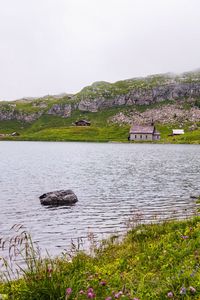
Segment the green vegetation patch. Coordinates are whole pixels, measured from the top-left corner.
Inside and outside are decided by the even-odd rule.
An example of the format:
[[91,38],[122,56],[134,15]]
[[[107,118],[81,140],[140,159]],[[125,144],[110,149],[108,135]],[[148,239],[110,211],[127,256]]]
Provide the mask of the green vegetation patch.
[[120,141],[127,141],[129,129],[126,127],[113,126],[107,127],[82,127],[70,126],[72,127],[60,128],[54,128],[46,129],[33,133],[25,134],[18,138],[24,140],[32,140],[55,141],[88,141],[93,142],[91,141],[97,142]]
[[74,244],[72,246],[73,251],[66,252],[61,257],[55,258],[38,259],[39,253],[28,235],[23,231],[19,234],[17,239],[11,241],[15,241],[12,249],[21,249],[17,255],[20,253],[24,260],[23,268],[19,271],[23,274],[20,279],[14,281],[8,276],[11,271],[7,265],[8,272],[1,275],[7,275],[5,282],[0,285],[0,293],[7,295],[8,299],[23,300],[37,300],[57,299],[82,300],[90,299],[107,300],[122,299],[129,300],[138,299],[142,300],[187,299],[200,299],[200,217],[195,217],[186,221],[170,221],[159,224],[143,225],[138,225],[136,221],[134,228],[120,241],[116,235],[107,240],[102,241],[98,247],[95,246],[96,242],[93,236],[90,236],[90,253],[87,254],[80,250],[79,246]]
[[200,127],[199,127],[195,130],[191,131],[189,130],[190,124],[185,124],[182,129],[184,129],[185,133],[182,135],[176,135],[172,136],[172,129],[179,128],[178,124],[177,123],[177,128],[174,124],[172,125],[160,125],[158,124],[157,128],[161,133],[161,143],[165,143],[182,144],[200,144]]
[[18,133],[24,132],[28,127],[29,129],[30,124],[23,122],[22,122],[15,120],[3,120],[5,121],[0,121],[0,133],[6,134],[7,133],[9,134],[13,132],[20,132]]

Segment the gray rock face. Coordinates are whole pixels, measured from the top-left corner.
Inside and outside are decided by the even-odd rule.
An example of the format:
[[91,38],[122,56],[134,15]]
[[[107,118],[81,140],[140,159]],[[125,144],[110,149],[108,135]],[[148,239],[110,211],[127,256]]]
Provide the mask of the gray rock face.
[[140,105],[148,105],[161,102],[165,100],[180,100],[186,98],[195,98],[200,96],[200,82],[194,83],[183,83],[173,82],[168,84],[160,85],[150,88],[135,88],[126,94],[113,97],[108,99],[102,96],[94,99],[90,99],[86,97],[82,97],[82,98],[78,105],[78,109],[81,111],[86,111],[95,112],[100,110],[104,108],[115,107],[123,105],[130,106],[135,104]]
[[8,120],[14,120],[23,121],[29,123],[30,121],[30,123],[36,120],[41,116],[43,112],[42,111],[37,113],[27,113],[15,111],[15,109],[12,109],[7,111],[3,110],[0,110],[0,119],[1,121]]
[[[133,80],[129,88],[111,88],[109,83],[98,82],[90,86],[88,92],[87,90],[74,95],[70,95],[46,96],[41,98],[41,102],[37,101],[32,103],[34,109],[28,110],[19,108],[16,103],[8,103],[5,105],[0,105],[0,120],[15,120],[30,123],[36,120],[45,114],[59,116],[59,117],[68,118],[72,115],[73,111],[78,110],[81,112],[95,112],[114,107],[140,105],[148,105],[161,102],[167,100],[186,100],[199,99],[200,95],[200,71],[199,75],[190,80],[190,74],[185,82],[185,76],[181,77],[171,77],[162,81],[152,84],[148,84],[145,78],[140,80],[142,83],[138,84]],[[60,99],[65,96],[71,101],[52,103],[49,107],[49,103],[44,100],[50,98]],[[32,100],[36,101],[36,98],[20,99],[21,103],[31,103]],[[103,88],[101,89],[101,84],[104,84]]]
[[70,104],[55,104],[49,109],[48,114],[51,115],[56,115],[61,116],[66,118],[71,116],[71,114],[72,108]]
[[63,205],[70,205],[75,204],[78,200],[77,196],[76,196],[72,190],[61,190],[59,191],[55,191],[43,194],[39,198],[42,205],[58,206]]

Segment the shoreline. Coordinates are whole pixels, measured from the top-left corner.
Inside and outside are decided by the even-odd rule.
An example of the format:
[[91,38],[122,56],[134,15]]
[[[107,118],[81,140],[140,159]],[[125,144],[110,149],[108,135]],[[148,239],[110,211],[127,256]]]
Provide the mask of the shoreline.
[[193,142],[188,142],[178,141],[174,142],[164,141],[146,141],[142,142],[140,141],[134,141],[116,140],[111,141],[111,140],[92,140],[72,139],[37,139],[17,138],[0,138],[0,142],[5,141],[18,142],[16,141],[27,142],[70,142],[89,143],[99,143],[118,144],[145,144],[150,145],[148,144],[159,145],[200,145],[200,140]]
[[[134,299],[141,300],[154,299],[159,300],[169,298],[178,299],[182,299],[182,291],[186,294],[187,299],[199,299],[200,293],[199,278],[200,280],[200,271],[198,266],[199,256],[199,250],[198,246],[200,241],[199,231],[200,225],[200,216],[195,216],[182,220],[170,220],[155,224],[140,224],[140,220],[135,219],[132,227],[125,235],[122,240],[114,235],[110,238],[102,241],[97,248],[94,238],[91,235],[90,244],[91,242],[90,254],[86,254],[77,248],[72,246],[73,251],[56,258],[47,257],[39,260],[30,236],[25,240],[22,232],[22,237],[18,231],[19,240],[26,243],[28,251],[23,260],[27,268],[22,270],[23,276],[15,280],[7,278],[6,282],[0,281],[0,293],[3,299],[12,299],[19,300],[50,299],[54,300],[61,299],[110,299],[108,300],[122,298],[126,300]],[[88,296],[91,291],[92,297]]]

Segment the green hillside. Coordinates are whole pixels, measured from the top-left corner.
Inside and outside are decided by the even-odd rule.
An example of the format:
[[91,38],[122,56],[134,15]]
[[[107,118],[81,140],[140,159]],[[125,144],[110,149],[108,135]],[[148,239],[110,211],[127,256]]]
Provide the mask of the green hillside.
[[[48,96],[41,98],[22,99],[8,102],[4,101],[0,102],[0,140],[34,140],[57,141],[87,141],[106,142],[111,141],[122,142],[126,142],[129,134],[129,130],[132,122],[138,122],[136,116],[138,115],[141,121],[143,118],[148,125],[153,118],[157,128],[161,134],[161,139],[158,143],[200,143],[200,116],[199,112],[200,108],[200,72],[190,72],[179,75],[168,74],[160,75],[154,75],[143,78],[135,78],[111,83],[102,81],[93,83],[92,85],[84,88],[78,93],[74,95]],[[74,126],[75,121],[85,119],[91,122],[91,126],[82,128]],[[169,136],[172,132],[172,128],[181,128],[185,130],[185,135],[175,137]],[[129,93],[133,93],[138,97],[137,104],[124,102],[124,98],[129,99]],[[169,95],[169,90],[171,86],[175,87],[175,91],[176,95],[174,99],[166,99],[165,94]],[[143,103],[143,98],[152,97],[154,91],[158,98],[156,101],[152,100],[148,103]],[[118,120],[119,113],[123,114],[125,121]],[[194,97],[185,97],[189,89]],[[18,137],[14,137],[9,136],[14,132],[20,133]],[[120,96],[124,97],[122,103],[120,101]],[[160,118],[164,110],[167,112]]]
[[[106,142],[112,141],[121,142],[128,142],[127,138],[129,133],[130,125],[122,124],[115,124],[108,122],[110,118],[120,112],[129,112],[131,108],[122,107],[118,108],[107,109],[96,113],[75,111],[73,112],[71,117],[65,118],[49,115],[43,115],[37,120],[30,124],[24,122],[14,121],[0,121],[0,132],[4,133],[8,133],[16,131],[20,133],[20,136],[16,137],[5,137],[1,139],[18,140],[34,140],[41,141],[39,140],[50,141],[83,141]],[[182,136],[175,136],[177,137],[167,136],[172,133],[172,129],[179,126],[179,124],[156,124],[157,129],[161,132],[161,139],[158,143],[193,143],[200,144],[200,123],[196,124],[199,125],[197,129],[191,132],[189,129],[191,123],[189,122],[184,124],[183,128],[186,133]],[[91,126],[78,127],[73,125],[77,119],[85,119],[91,121]],[[138,112],[145,111],[146,107],[138,107]],[[153,105],[154,110],[157,105]]]

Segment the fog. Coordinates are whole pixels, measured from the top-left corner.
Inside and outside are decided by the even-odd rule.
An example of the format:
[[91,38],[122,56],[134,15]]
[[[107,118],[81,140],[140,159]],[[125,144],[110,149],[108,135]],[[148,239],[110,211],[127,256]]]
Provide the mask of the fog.
[[49,94],[57,94],[65,92],[75,93],[85,86],[100,80],[113,82],[118,80],[158,73],[174,72],[179,73],[199,68],[200,38],[200,0],[194,0],[65,0],[0,0],[1,7],[0,12],[0,99],[8,100],[31,96],[43,96]]

